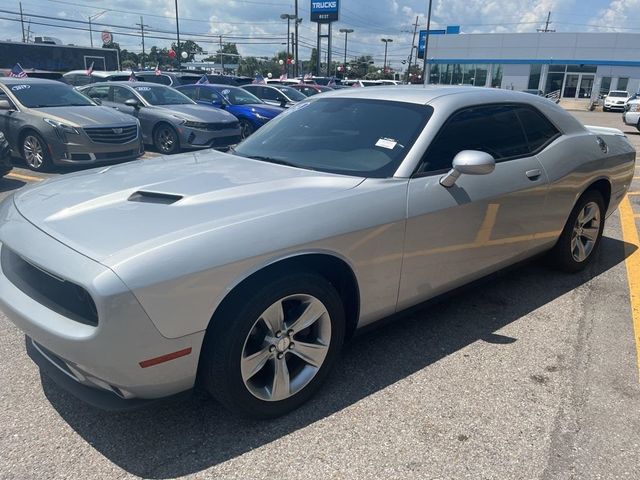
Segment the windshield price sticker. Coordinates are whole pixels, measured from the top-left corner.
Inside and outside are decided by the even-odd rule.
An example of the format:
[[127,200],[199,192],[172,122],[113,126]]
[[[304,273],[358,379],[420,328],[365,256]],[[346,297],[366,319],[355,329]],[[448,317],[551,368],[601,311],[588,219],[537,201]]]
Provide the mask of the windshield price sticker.
[[139,87],[135,87],[136,90],[139,91],[150,91],[151,89],[151,87],[148,87],[143,86]]
[[231,91],[232,90],[227,89],[223,89],[221,93],[224,95],[228,95]]
[[381,138],[376,142],[375,146],[387,149],[394,149],[397,144],[397,141],[393,139],[385,138]]
[[11,90],[14,91],[18,91],[31,88],[31,85],[21,84],[20,85],[16,85],[11,87]]

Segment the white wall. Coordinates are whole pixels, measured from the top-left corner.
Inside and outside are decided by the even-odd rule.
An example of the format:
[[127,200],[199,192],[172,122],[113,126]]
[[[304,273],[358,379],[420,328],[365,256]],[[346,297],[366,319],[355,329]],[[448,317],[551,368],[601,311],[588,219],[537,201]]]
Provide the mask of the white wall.
[[523,90],[528,88],[528,84],[530,72],[530,65],[508,64],[503,66],[503,75],[501,88],[509,89],[513,89],[518,91]]

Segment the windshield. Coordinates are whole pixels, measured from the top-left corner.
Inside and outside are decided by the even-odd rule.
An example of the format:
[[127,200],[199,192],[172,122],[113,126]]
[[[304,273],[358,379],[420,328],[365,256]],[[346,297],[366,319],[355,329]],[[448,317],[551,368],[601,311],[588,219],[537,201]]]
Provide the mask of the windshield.
[[7,85],[9,89],[22,105],[28,108],[57,107],[76,106],[93,106],[97,104],[75,90],[70,86],[58,82],[51,84],[40,84],[30,83]]
[[290,99],[295,102],[301,101],[306,99],[307,97],[298,91],[292,88],[287,86],[283,86],[275,85],[275,89],[276,88],[283,93]]
[[429,106],[391,101],[347,98],[324,98],[300,103],[277,117],[248,138],[235,149],[236,154],[275,163],[283,163],[314,170],[358,176],[385,178],[393,175],[431,116],[433,109]]
[[625,98],[629,96],[628,92],[624,91],[613,91],[609,93],[610,98],[611,97],[621,97]]
[[195,103],[185,95],[169,87],[159,85],[151,86],[143,85],[145,86],[137,86],[133,87],[139,95],[141,95],[146,101],[152,105],[168,105],[191,104]]
[[226,88],[216,89],[217,92],[224,97],[224,99],[232,105],[260,104],[264,102],[258,98],[244,89],[233,87],[224,87]]

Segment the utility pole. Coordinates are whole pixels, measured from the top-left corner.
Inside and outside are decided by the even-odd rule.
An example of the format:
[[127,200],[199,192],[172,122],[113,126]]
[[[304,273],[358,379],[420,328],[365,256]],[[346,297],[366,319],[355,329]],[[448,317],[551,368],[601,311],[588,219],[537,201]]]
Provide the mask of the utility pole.
[[20,9],[20,18],[22,33],[22,40],[24,44],[25,42],[25,33],[23,15],[22,4],[20,1],[19,5]]
[[427,69],[428,67],[428,50],[429,34],[431,18],[432,8],[432,0],[429,0],[428,14],[427,21],[427,29],[425,41],[425,45],[423,61],[423,85],[426,86],[429,82],[429,73]]
[[224,56],[222,39],[222,35],[220,35],[219,37],[220,53],[220,57],[221,69],[223,76],[224,74]]
[[416,21],[414,25],[413,26],[414,28],[413,33],[413,37],[411,45],[411,49],[408,63],[407,78],[407,84],[411,83],[410,82],[410,75],[413,54],[415,44],[415,40],[417,32],[417,29],[419,25],[419,16],[416,16]]
[[355,31],[352,29],[346,29],[344,28],[339,30],[340,32],[345,34],[345,45],[344,50],[343,77],[346,78],[347,58],[347,50],[348,34],[352,33]]
[[145,39],[144,28],[149,26],[144,24],[142,15],[141,17],[140,15],[140,23],[135,24],[141,27],[142,48],[141,66],[144,70],[145,64],[145,60],[144,62],[145,54]]
[[387,53],[388,43],[393,42],[393,39],[387,38],[382,38],[381,41],[385,43],[385,52],[384,59],[383,72],[386,76],[387,64]]
[[294,14],[296,19],[295,22],[295,32],[294,55],[295,59],[294,68],[294,75],[296,78],[299,74],[298,67],[299,56],[298,58],[299,24],[301,21],[298,16],[299,15],[298,6],[298,0],[295,0],[294,9]]
[[548,12],[548,14],[544,29],[537,29],[537,32],[541,32],[546,33],[551,32],[555,32],[555,29],[549,29],[549,26],[551,22],[550,20],[551,14],[551,12]]
[[175,0],[175,8],[176,22],[177,44],[177,48],[176,57],[178,60],[178,70],[180,73],[181,69],[181,59],[180,44],[179,23],[178,2],[178,0]]
[[104,10],[106,11],[103,11],[93,15],[89,15],[88,18],[90,37],[90,44],[93,49],[93,44],[92,25],[92,21],[98,18],[106,13],[108,11]]

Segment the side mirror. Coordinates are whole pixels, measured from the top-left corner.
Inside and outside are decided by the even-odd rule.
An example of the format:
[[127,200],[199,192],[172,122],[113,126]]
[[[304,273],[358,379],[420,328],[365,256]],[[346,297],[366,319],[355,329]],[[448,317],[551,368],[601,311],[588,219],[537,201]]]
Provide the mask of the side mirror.
[[99,105],[102,105],[102,100],[100,98],[96,97],[91,97],[92,100]]
[[137,109],[140,108],[140,103],[135,99],[127,99],[124,103],[126,105]]
[[0,110],[12,111],[15,110],[11,103],[7,100],[3,100],[0,100]]
[[281,108],[285,108],[287,104],[287,100],[283,98],[281,98],[280,101],[280,106]]
[[222,101],[218,100],[212,100],[211,104],[215,107],[220,108],[224,108],[225,106],[225,105]]
[[453,186],[462,174],[471,175],[486,175],[492,173],[495,169],[495,160],[489,153],[473,150],[465,150],[458,153],[453,160],[452,169],[444,176],[440,180],[440,184],[448,189]]

